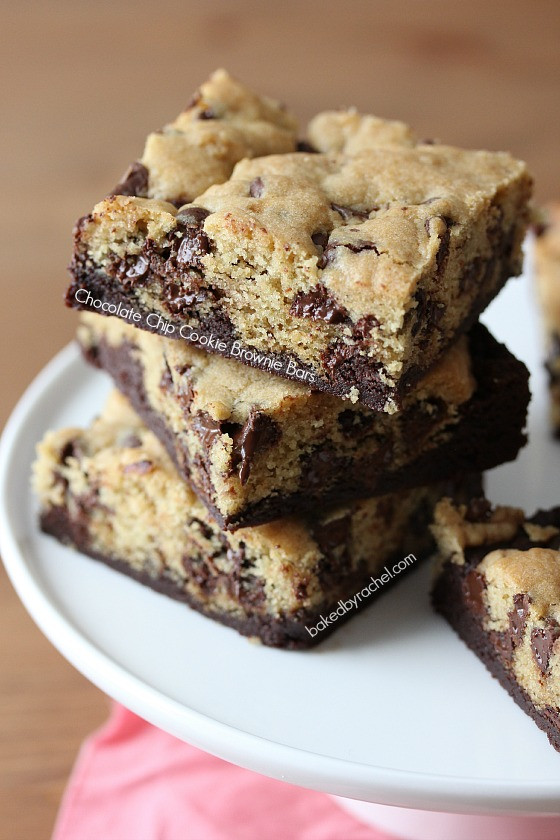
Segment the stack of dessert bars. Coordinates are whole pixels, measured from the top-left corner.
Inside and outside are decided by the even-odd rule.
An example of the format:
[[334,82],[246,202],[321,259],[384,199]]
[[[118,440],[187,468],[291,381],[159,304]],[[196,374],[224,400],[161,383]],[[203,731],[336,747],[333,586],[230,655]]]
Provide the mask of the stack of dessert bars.
[[176,120],[148,137],[142,158],[133,164],[113,192],[77,223],[67,304],[84,311],[77,336],[87,362],[110,373],[117,389],[89,428],[49,432],[40,445],[34,473],[43,531],[264,644],[294,649],[315,644],[395,582],[401,572],[433,550],[430,523],[439,498],[455,505],[480,493],[480,472],[515,458],[521,446],[529,396],[527,370],[476,319],[509,277],[519,273],[532,182],[523,163],[502,152],[466,151],[433,142],[419,142],[407,125],[347,111],[321,113],[310,122],[304,142],[289,111],[218,71],[204,84]]

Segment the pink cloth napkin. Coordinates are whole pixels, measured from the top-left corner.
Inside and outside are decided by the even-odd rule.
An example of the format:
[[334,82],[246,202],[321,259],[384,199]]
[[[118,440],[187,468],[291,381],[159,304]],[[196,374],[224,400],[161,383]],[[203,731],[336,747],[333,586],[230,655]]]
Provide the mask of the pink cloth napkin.
[[366,826],[344,812],[326,795],[272,780],[214,757],[184,743],[149,724],[116,703],[109,721],[97,732],[88,738],[82,747],[62,802],[52,840],[388,840],[387,836]]

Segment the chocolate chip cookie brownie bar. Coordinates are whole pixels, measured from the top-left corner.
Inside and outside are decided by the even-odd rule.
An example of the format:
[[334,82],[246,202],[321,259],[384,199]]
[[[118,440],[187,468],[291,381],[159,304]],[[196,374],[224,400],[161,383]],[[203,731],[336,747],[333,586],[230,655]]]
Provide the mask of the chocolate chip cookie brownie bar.
[[[101,417],[87,430],[72,428],[48,433],[38,448],[38,458],[34,467],[34,485],[41,504],[41,524],[44,531],[146,584],[188,604],[208,616],[271,645],[292,648],[305,647],[321,641],[346,618],[397,579],[390,569],[412,552],[419,559],[431,543],[428,525],[435,501],[446,491],[444,487],[421,488],[316,513],[309,519],[293,517],[231,533],[223,532],[176,470],[160,442],[142,424],[122,397],[115,391]],[[363,595],[344,611],[339,602],[354,598],[359,591]]]
[[260,524],[291,513],[439,481],[470,470],[481,471],[515,458],[525,439],[523,433],[529,395],[526,369],[479,324],[468,337],[462,337],[404,400],[402,413],[390,416],[258,371],[230,360],[204,353],[188,344],[135,329],[119,319],[85,313],[77,334],[87,360],[107,371],[146,424],[159,437],[181,473],[223,528],[234,530],[241,526]]
[[485,499],[476,499],[468,505],[458,505],[444,499],[436,506],[434,531],[441,558],[440,568],[433,592],[433,604],[524,711],[546,732],[552,745],[560,751],[560,645],[556,644],[560,636],[560,508],[539,512],[527,520],[521,510],[513,508],[492,508]]
[[[237,153],[227,152],[228,167],[215,172],[216,149],[210,144],[212,167],[204,164],[205,145],[197,145],[196,159],[190,160],[190,133],[181,136],[177,178],[174,174],[175,130],[199,130],[209,97],[202,95],[183,116],[178,126],[149,142],[165,145],[164,164],[145,152],[139,186],[135,173],[77,224],[67,305],[134,319],[136,326],[197,344],[205,349],[390,414],[400,408],[404,394],[459,335],[470,327],[509,276],[519,273],[531,181],[524,164],[505,153],[465,151],[447,146],[417,143],[406,126],[349,114],[325,114],[312,123],[313,141],[323,152],[295,151],[294,122],[278,107],[240,109],[236,126],[242,133],[258,112],[275,138],[258,158],[246,155],[226,174]],[[217,131],[230,112],[212,104],[203,122]],[[210,173],[196,196],[192,184],[200,170]]]
[[537,279],[547,337],[547,349],[548,353],[547,368],[549,376],[551,403],[551,420],[555,434],[560,438],[560,203],[549,205],[546,211],[546,222],[543,233],[536,240],[535,253]]

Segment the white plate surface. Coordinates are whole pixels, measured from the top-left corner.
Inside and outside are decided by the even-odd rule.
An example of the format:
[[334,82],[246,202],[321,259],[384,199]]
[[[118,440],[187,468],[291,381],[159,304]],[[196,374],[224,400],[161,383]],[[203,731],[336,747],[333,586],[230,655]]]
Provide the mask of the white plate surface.
[[[30,387],[14,413],[4,435],[0,458],[0,526],[2,555],[13,584],[34,620],[62,654],[101,689],[156,725],[212,753],[265,774],[311,788],[368,801],[426,809],[471,812],[560,812],[560,755],[439,617],[431,613],[428,601],[428,567],[407,573],[402,582],[377,604],[348,623],[320,647],[310,652],[284,652],[255,645],[231,631],[38,533],[36,526],[36,507],[29,490],[29,475],[34,447],[47,428],[85,424],[97,413],[110,384],[104,375],[85,366],[73,346],[59,354]],[[516,462],[493,471],[488,476],[488,497],[497,502],[523,505],[528,511],[559,503],[560,447],[548,435],[545,379],[539,356],[542,343],[529,281],[511,281],[483,318],[497,336],[531,367],[533,397],[529,427],[531,442]]]

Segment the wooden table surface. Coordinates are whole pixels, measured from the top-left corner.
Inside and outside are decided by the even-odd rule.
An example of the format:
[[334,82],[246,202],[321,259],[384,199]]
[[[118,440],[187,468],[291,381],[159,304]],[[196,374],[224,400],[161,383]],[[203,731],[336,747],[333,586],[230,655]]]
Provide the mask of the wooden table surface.
[[[280,3],[173,0],[86,3],[81,0],[1,3],[0,52],[4,60],[4,84],[1,89],[2,131],[0,222],[1,249],[2,423],[27,383],[73,334],[77,317],[62,306],[73,221],[103,196],[130,162],[141,153],[144,135],[179,113],[200,81],[221,65],[258,90],[286,101],[304,122],[317,110],[354,105],[362,110],[409,121],[420,135],[472,147],[504,148],[527,160],[536,177],[538,200],[560,197],[560,4],[555,0],[537,2],[477,0],[368,1],[284,0]],[[64,784],[81,740],[106,717],[108,700],[67,664],[36,629],[0,572],[0,741],[0,839],[25,840],[49,837]]]

